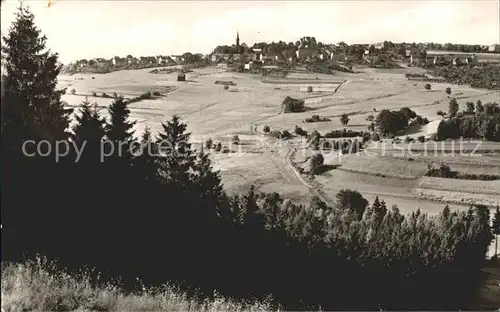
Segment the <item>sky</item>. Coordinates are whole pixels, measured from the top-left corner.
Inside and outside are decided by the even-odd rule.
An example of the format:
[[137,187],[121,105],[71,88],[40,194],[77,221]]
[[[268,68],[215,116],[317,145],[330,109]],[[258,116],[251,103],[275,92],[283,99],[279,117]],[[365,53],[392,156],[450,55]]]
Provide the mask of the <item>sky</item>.
[[[332,1],[202,1],[154,1],[52,0],[52,5],[48,7],[48,0],[25,0],[35,15],[35,23],[48,38],[47,45],[53,51],[59,53],[60,60],[64,63],[84,58],[123,56],[130,54],[137,56],[181,54],[187,52],[209,54],[217,45],[234,44],[237,29],[240,35],[240,42],[250,44],[263,41],[295,41],[305,36],[312,36],[324,43],[373,43],[386,40],[394,42],[426,42],[491,45],[500,41],[500,0],[378,1],[374,0]],[[19,0],[4,0],[1,9],[1,29],[4,36],[13,20]]]

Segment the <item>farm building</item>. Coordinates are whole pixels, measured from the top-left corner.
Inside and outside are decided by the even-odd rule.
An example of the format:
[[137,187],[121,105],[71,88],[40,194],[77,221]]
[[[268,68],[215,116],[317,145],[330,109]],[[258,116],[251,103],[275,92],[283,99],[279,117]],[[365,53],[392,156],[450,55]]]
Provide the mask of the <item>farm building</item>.
[[127,55],[128,64],[136,64],[140,61],[138,59],[130,55],[128,57]]
[[255,66],[253,61],[248,62],[246,65],[245,63],[244,69],[246,70],[250,70],[254,69]]
[[500,46],[499,44],[495,44],[488,47],[488,52],[491,52],[500,53]]
[[382,50],[384,47],[384,43],[382,42],[378,42],[380,43],[374,43],[373,45],[376,50]]
[[254,49],[253,48],[253,52],[252,56],[253,60],[261,60],[262,53],[262,49],[256,49],[258,48]]
[[225,63],[219,63],[218,65],[217,63],[217,68],[222,69],[227,69],[228,67],[229,66]]
[[177,63],[184,61],[184,59],[182,55],[171,55],[170,57]]
[[296,51],[297,57],[299,59],[304,59],[308,57],[314,57],[320,55],[320,50],[315,48],[305,48],[301,47],[300,49]]
[[185,81],[186,79],[186,77],[184,73],[179,73],[177,77],[177,81]]

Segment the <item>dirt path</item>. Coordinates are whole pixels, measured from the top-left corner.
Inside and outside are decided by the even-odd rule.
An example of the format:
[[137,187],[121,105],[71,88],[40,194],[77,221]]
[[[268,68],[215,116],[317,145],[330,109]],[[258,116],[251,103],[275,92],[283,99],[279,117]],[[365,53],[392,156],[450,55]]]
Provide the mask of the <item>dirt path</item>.
[[307,182],[304,178],[302,174],[298,171],[293,162],[293,158],[297,150],[289,143],[287,143],[287,148],[288,150],[286,156],[285,155],[287,165],[293,170],[296,176],[299,180],[305,186],[325,203],[331,206],[332,206],[329,200],[326,199],[323,195],[321,189],[322,185],[317,183],[314,180],[312,184]]
[[[315,195],[321,199],[321,200],[329,205],[331,205],[329,201],[323,195],[320,189],[321,186],[314,182],[308,182],[303,176],[297,169],[294,164],[292,160],[297,150],[288,142],[286,144],[286,152],[284,158],[285,166],[289,168],[284,168],[277,163],[272,157],[278,152],[271,147],[270,144],[277,143],[278,143],[278,139],[271,138],[271,143],[266,142],[266,140],[262,141],[264,146],[270,154],[269,157],[275,166],[281,173],[284,178],[288,178],[293,177],[299,181],[306,187]],[[294,175],[290,175],[285,169],[293,170]],[[281,144],[275,144],[276,149],[279,149]]]

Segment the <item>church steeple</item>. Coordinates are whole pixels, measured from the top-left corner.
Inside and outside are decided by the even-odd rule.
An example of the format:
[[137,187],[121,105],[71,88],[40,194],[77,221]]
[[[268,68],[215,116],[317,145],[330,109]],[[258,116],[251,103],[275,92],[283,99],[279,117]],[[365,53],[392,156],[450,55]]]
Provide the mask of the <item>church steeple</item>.
[[239,36],[239,31],[237,31],[236,44],[236,46],[240,47],[239,46],[240,41]]

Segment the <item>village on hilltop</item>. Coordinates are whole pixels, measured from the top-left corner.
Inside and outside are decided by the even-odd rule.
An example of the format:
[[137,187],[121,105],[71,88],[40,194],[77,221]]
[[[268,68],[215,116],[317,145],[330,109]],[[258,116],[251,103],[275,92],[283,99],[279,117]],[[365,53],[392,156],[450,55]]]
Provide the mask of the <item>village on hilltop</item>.
[[116,56],[110,59],[96,58],[87,60],[82,59],[68,65],[65,70],[70,73],[85,72],[104,73],[118,70],[147,68],[177,65],[190,65],[194,67],[212,65],[237,71],[266,69],[262,66],[272,66],[267,69],[280,68],[292,68],[296,66],[306,66],[308,70],[326,73],[330,73],[332,69],[343,71],[351,71],[353,64],[382,68],[388,68],[401,67],[397,64],[406,64],[410,66],[454,65],[458,66],[467,64],[488,63],[500,63],[500,45],[496,44],[488,46],[480,45],[466,45],[423,43],[394,43],[387,41],[371,44],[355,44],[349,45],[343,42],[335,44],[324,44],[313,37],[303,37],[294,43],[290,42],[255,43],[252,47],[240,42],[239,32],[237,32],[235,44],[218,46],[210,54],[192,53],[188,52],[181,55],[163,55],[134,57],[130,54],[124,57]]

